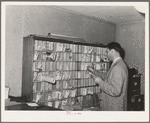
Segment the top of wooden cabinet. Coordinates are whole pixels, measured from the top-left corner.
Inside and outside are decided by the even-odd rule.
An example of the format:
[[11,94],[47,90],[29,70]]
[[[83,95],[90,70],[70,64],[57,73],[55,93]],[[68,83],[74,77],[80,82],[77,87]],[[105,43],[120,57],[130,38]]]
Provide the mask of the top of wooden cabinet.
[[35,40],[51,41],[55,42],[66,43],[81,45],[93,46],[98,47],[102,47],[106,48],[106,45],[104,45],[100,43],[93,43],[87,42],[83,39],[69,36],[60,35],[54,34],[50,34],[47,36],[41,35],[31,34],[23,38],[30,37],[31,37]]

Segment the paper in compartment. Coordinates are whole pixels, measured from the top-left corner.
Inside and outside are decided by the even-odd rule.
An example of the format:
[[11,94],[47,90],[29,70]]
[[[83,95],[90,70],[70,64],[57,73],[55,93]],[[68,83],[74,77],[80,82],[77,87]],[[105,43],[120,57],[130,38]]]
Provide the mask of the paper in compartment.
[[56,54],[56,60],[54,61],[61,61],[63,57],[62,55],[64,55],[62,53],[58,52]]
[[35,81],[37,78],[37,72],[34,72],[34,75],[33,80]]
[[53,101],[54,100],[56,99],[56,91],[53,91],[52,94]]
[[95,63],[95,66],[96,70],[100,70],[101,69],[101,65],[97,63],[96,65]]
[[67,98],[68,98],[69,94],[70,94],[70,90],[65,90],[65,94],[64,97]]
[[36,51],[34,54],[34,61],[38,59],[39,55],[38,51],[37,53]]
[[96,62],[100,62],[100,56],[96,55]]
[[57,43],[56,46],[56,51],[63,51],[63,43]]
[[48,101],[51,101],[53,98],[51,94],[48,94]]
[[55,76],[55,80],[61,80],[62,78],[62,76],[60,72],[58,71],[54,73],[56,74],[53,76]]
[[94,93],[90,90],[88,90],[88,94],[92,94]]
[[91,47],[89,47],[88,52],[90,54],[93,52],[93,48]]
[[62,73],[62,80],[67,80],[69,77],[69,72],[66,71]]
[[52,84],[48,84],[48,90],[50,90],[51,92],[52,88]]
[[64,99],[66,100],[62,100],[62,105],[67,105],[68,103],[68,99]]
[[60,99],[60,101],[63,97],[62,91],[61,93],[59,90],[58,94],[59,92],[58,99]]
[[54,43],[52,42],[46,42],[46,49],[50,50],[54,50]]
[[38,50],[38,40],[35,40],[34,46],[34,50]]
[[72,61],[73,54],[71,53],[69,53],[69,61]]
[[57,81],[56,84],[56,89],[60,89],[60,81]]
[[53,106],[53,102],[51,100],[49,103],[48,101],[48,106],[51,107]]
[[33,85],[33,92],[36,92],[36,82],[34,82]]
[[36,49],[41,51],[43,49],[43,45],[42,41],[38,41],[38,49]]
[[88,46],[84,46],[84,53],[88,53]]
[[65,62],[64,65],[64,70],[69,70],[69,62]]
[[69,85],[67,81],[63,81],[63,89],[67,89]]
[[41,100],[42,96],[41,93],[37,93],[36,98],[36,103],[37,103]]
[[59,97],[60,91],[56,91],[55,94],[55,99],[59,99]]
[[37,73],[37,81],[42,81],[42,76],[43,74],[41,73]]
[[94,62],[94,55],[91,55],[91,62]]
[[55,101],[55,108],[58,108],[60,104],[60,101],[56,100],[58,101]]
[[75,97],[77,90],[78,89],[73,89],[75,90],[71,90],[70,95],[70,97]]
[[82,72],[78,71],[78,78],[81,78],[81,73]]
[[83,61],[81,64],[81,70],[85,70],[85,67]]
[[40,89],[41,92],[44,91],[45,87],[45,83],[43,82],[41,82],[41,91]]
[[83,54],[81,56],[81,61],[86,61],[86,56],[87,55]]
[[45,82],[45,91],[46,91],[50,90],[48,88],[49,83]]
[[91,55],[88,55],[87,53],[86,58],[86,62],[90,62],[91,60]]

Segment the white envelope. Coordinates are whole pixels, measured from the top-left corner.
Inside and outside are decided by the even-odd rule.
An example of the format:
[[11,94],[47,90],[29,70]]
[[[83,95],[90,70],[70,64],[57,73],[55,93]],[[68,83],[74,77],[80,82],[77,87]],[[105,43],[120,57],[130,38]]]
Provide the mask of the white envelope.
[[45,88],[44,83],[45,82],[42,82],[41,85],[41,91],[44,91],[44,86]]
[[55,108],[58,108],[60,103],[60,101],[55,101]]
[[37,79],[38,81],[42,81],[42,73],[37,73]]
[[88,53],[88,46],[84,46],[84,53]]
[[78,78],[81,78],[81,73],[82,72],[78,71]]
[[59,94],[58,98],[61,99],[63,98],[63,95],[60,91]]
[[61,80],[62,78],[62,76],[60,72],[56,72],[55,75],[55,80]]
[[38,62],[38,64],[37,69],[41,69],[43,65],[42,62]]
[[66,89],[68,88],[68,82],[67,81],[63,81],[63,88]]
[[42,96],[39,92],[36,96],[36,102],[37,104],[39,100],[40,100]]
[[36,50],[42,50],[42,45],[43,47],[42,41],[38,41],[38,49]]
[[48,84],[48,90],[52,90],[52,84]]
[[93,52],[93,48],[91,47],[89,47],[89,49],[88,53],[91,54]]
[[37,60],[39,55],[39,53],[35,53],[34,56],[34,60]]
[[91,62],[94,62],[94,55],[91,55]]
[[62,105],[67,105],[68,100],[66,99],[67,100],[62,100]]
[[45,81],[52,83],[55,83],[55,79],[51,77],[47,76],[43,76],[42,74],[42,80]]
[[56,47],[56,51],[63,51],[63,43],[57,43]]
[[84,63],[81,63],[81,70],[85,70],[85,68]]
[[60,89],[60,82],[58,80],[56,84],[56,89]]
[[53,42],[49,42],[49,50],[53,50],[54,46]]
[[81,56],[81,61],[86,61],[86,56],[87,55],[83,54]]
[[89,62],[91,61],[91,56],[90,55],[86,55],[86,61]]
[[73,90],[71,90],[70,97],[75,97],[77,89]]
[[87,95],[87,88],[82,88],[82,93],[83,95]]
[[53,95],[48,95],[48,101],[49,101],[53,99],[52,96]]
[[95,64],[95,66],[96,70],[100,70],[101,69],[101,65],[99,64]]
[[33,92],[36,92],[36,83],[34,81],[33,86]]
[[100,56],[96,56],[96,62],[100,62]]
[[55,99],[56,95],[56,91],[53,91],[52,94],[52,98]]
[[63,75],[65,80],[67,80],[69,76],[69,72],[64,72],[64,74]]
[[56,53],[56,59],[54,60],[59,61],[60,55],[60,53]]
[[68,98],[69,94],[70,94],[70,90],[65,90],[65,94],[64,97],[67,98]]
[[76,48],[75,50],[76,45],[72,45],[72,52],[76,52]]
[[35,40],[34,49],[34,50],[38,50],[38,40]]
[[92,94],[94,93],[90,90],[88,90],[88,94]]
[[44,70],[45,72],[45,62],[42,62],[41,68],[43,72]]
[[33,80],[36,80],[37,76],[37,72],[34,72],[34,76]]
[[52,107],[53,103],[54,102],[48,102],[48,106]]
[[59,95],[59,91],[56,91],[55,94],[55,99],[58,99]]

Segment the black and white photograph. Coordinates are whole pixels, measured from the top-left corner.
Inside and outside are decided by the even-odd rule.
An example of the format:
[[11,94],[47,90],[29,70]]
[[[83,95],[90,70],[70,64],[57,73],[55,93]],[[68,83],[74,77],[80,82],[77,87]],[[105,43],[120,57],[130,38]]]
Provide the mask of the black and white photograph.
[[126,122],[130,121],[135,122],[149,121],[149,2],[74,2],[12,2],[1,2],[1,19],[2,25],[1,34],[2,50],[1,55],[2,63],[1,70],[2,74],[1,85],[1,113],[2,121],[9,122],[56,122],[60,121],[79,122],[102,122],[107,121]]

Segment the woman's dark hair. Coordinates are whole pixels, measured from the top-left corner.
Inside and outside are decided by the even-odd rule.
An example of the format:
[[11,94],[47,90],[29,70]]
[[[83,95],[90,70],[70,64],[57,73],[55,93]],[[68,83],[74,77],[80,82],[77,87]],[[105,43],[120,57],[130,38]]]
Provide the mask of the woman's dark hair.
[[109,50],[113,49],[118,52],[119,52],[120,56],[124,59],[125,54],[124,50],[120,45],[120,44],[116,42],[112,42],[108,44],[107,43],[107,47]]

